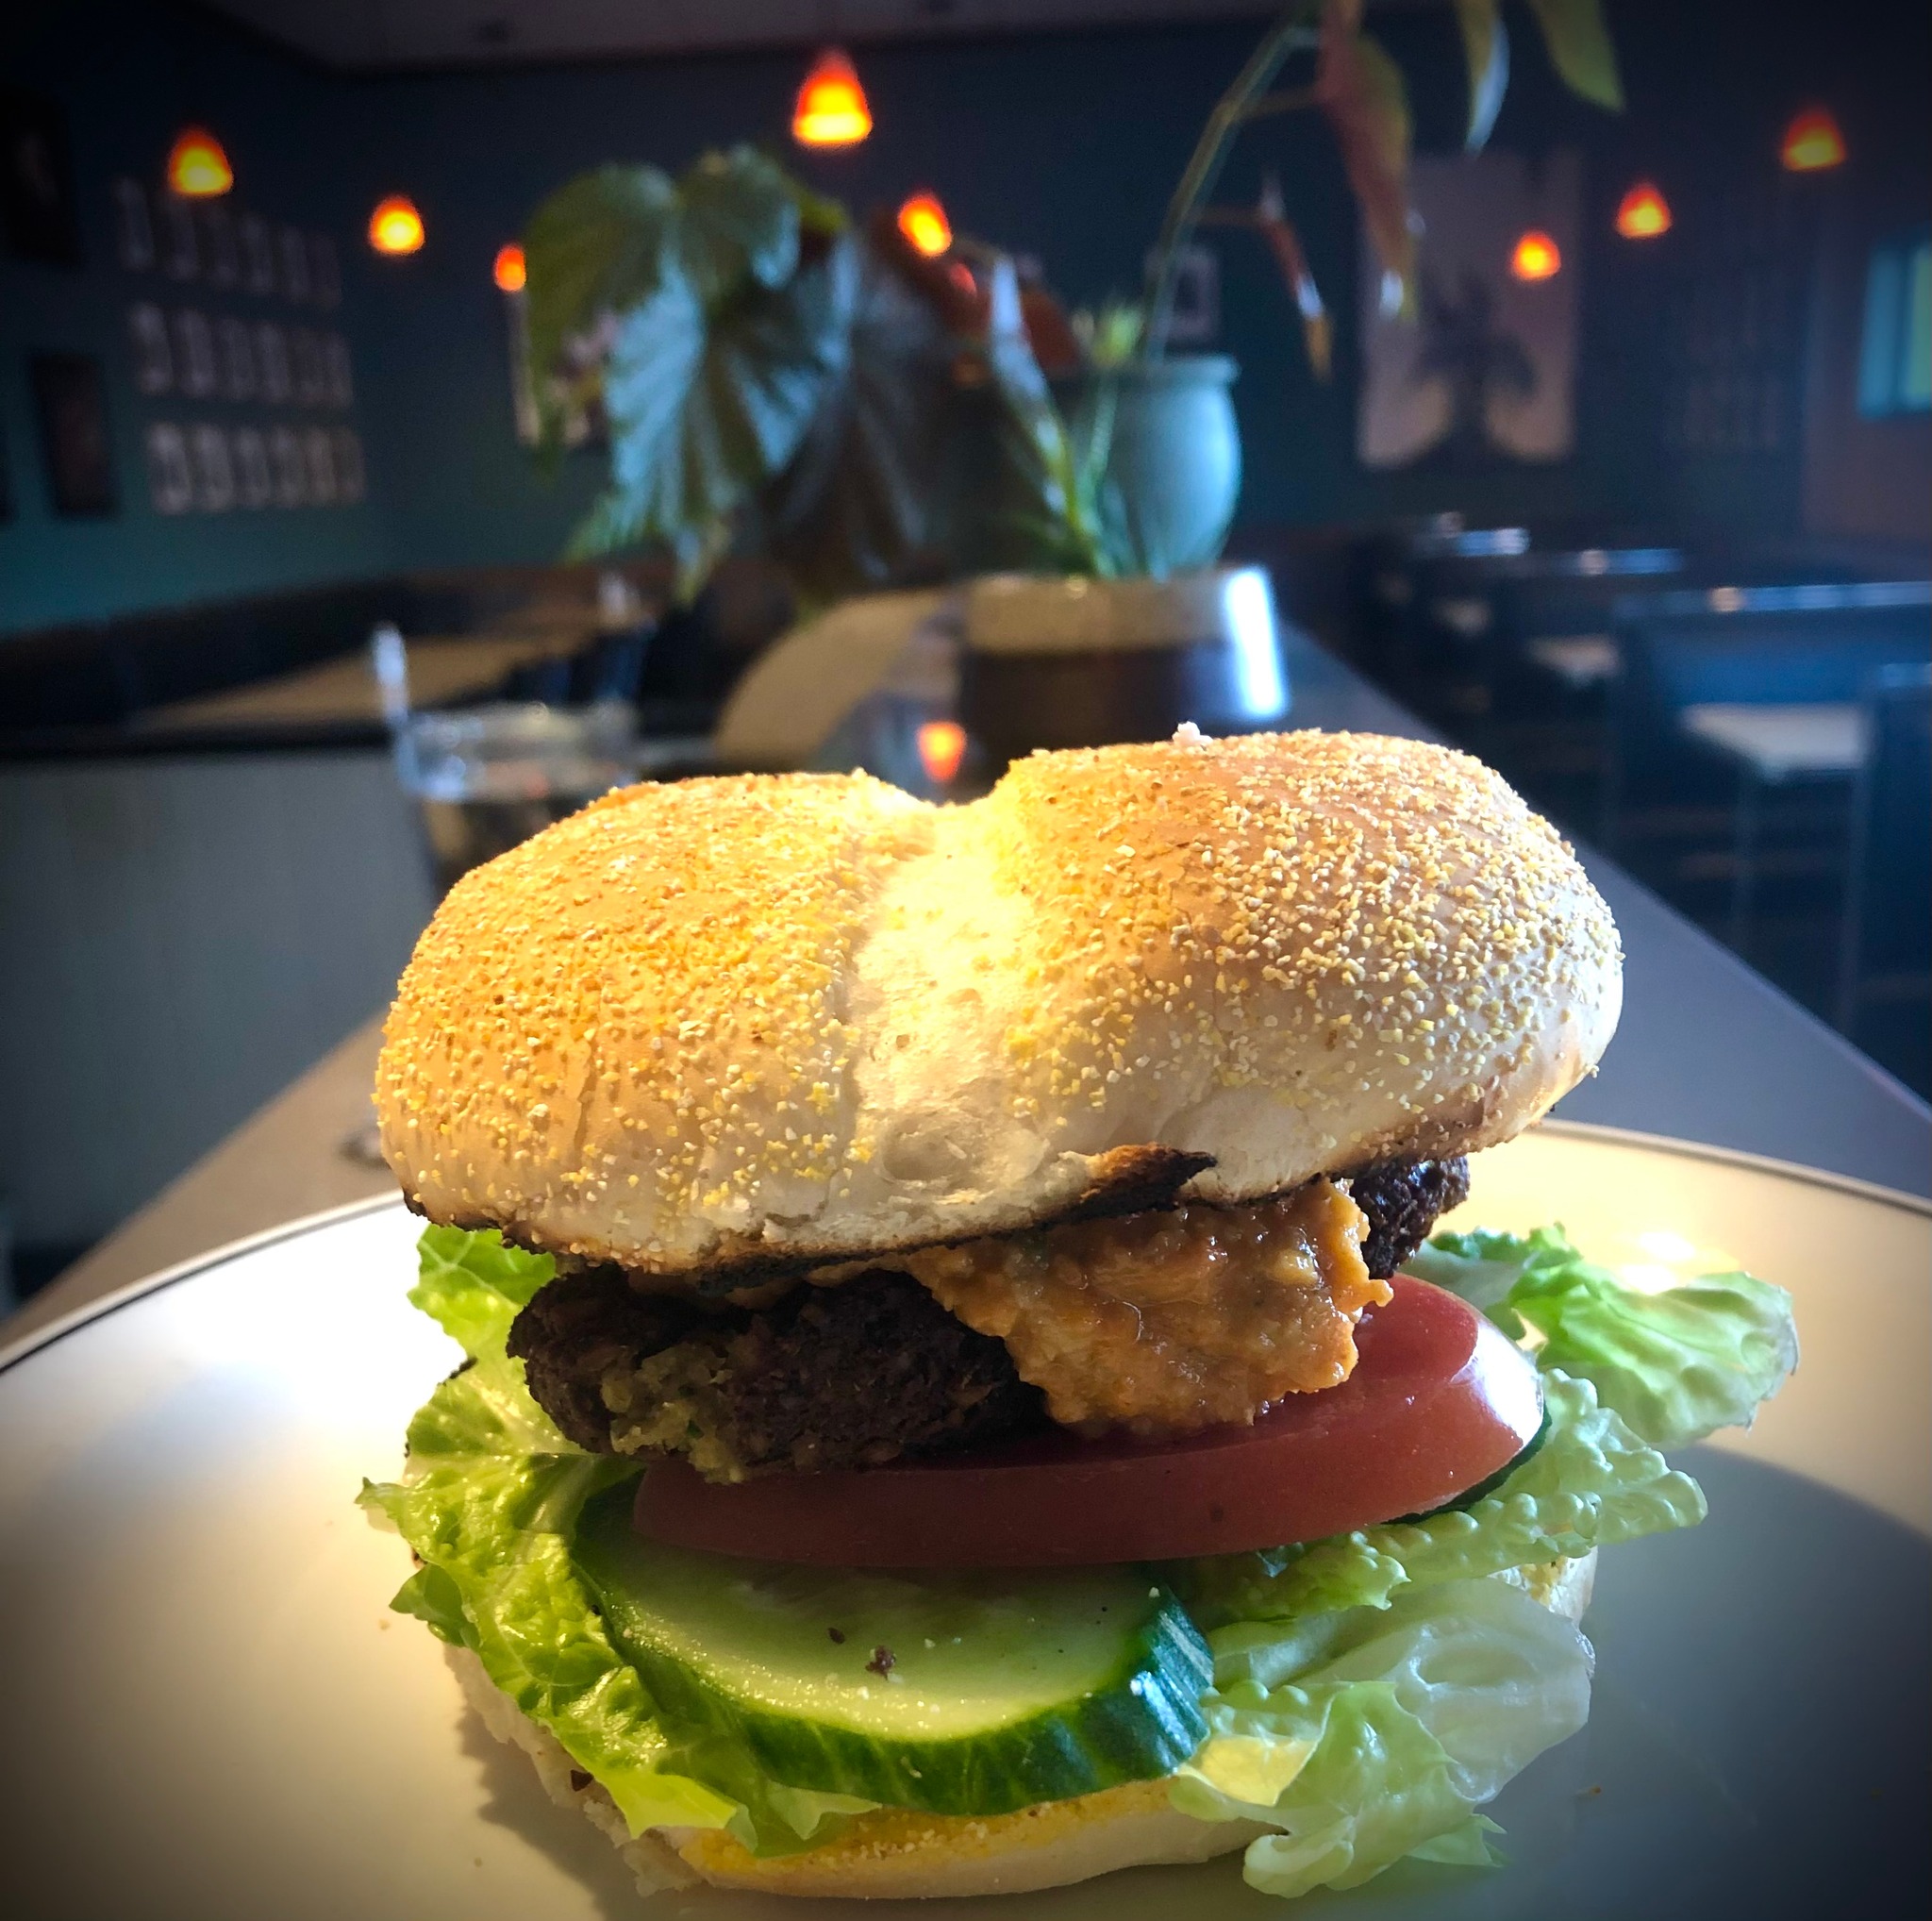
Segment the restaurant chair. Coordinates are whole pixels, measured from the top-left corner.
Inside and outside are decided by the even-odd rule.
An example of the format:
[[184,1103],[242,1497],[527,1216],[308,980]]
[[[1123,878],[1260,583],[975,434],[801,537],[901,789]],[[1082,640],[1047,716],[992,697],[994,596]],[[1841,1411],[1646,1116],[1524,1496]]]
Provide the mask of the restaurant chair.
[[1835,918],[1844,868],[1852,786],[1864,760],[1857,704],[1869,677],[1890,665],[1925,660],[1931,648],[1932,582],[1902,581],[1678,591],[1624,601],[1616,615],[1621,671],[1613,684],[1610,766],[1598,836],[1606,845],[1695,911],[1690,896],[1713,879],[1725,881],[1720,923],[1740,952],[1749,946],[1766,878],[1830,886]]
[[1932,1011],[1932,918],[1924,910],[1932,892],[1932,667],[1923,663],[1883,669],[1866,685],[1860,717],[1865,748],[1854,798],[1851,849],[1834,1013],[1836,1027],[1856,1044],[1885,1052],[1883,1040],[1864,1029],[1898,1026],[1912,1010],[1919,1054],[1925,1053],[1927,1017]]

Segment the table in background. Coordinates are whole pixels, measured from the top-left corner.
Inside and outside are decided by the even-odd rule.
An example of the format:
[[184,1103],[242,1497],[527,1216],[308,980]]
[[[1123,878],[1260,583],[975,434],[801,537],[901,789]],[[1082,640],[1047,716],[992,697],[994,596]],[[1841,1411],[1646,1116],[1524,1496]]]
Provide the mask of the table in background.
[[[1587,865],[1616,916],[1626,953],[1624,1019],[1601,1071],[1559,1104],[1564,1118],[1682,1138],[1818,1167],[1919,1194],[1932,1194],[1932,1111],[1831,1030],[1601,857],[1582,849]],[[391,1190],[387,1172],[345,1157],[342,1144],[366,1127],[380,1021],[370,1021],[3,1325],[13,1337],[162,1267],[305,1213]],[[1291,630],[1284,639],[1297,726],[1424,737],[1426,728],[1346,667]]]

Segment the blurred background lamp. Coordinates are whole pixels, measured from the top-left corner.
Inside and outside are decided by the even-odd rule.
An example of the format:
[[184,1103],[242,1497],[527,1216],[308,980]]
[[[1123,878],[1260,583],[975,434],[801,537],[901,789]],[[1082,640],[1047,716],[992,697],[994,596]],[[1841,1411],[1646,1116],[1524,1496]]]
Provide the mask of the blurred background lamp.
[[413,202],[405,195],[391,195],[381,200],[371,214],[368,229],[369,244],[378,253],[392,256],[406,256],[419,251],[425,243],[425,229],[421,215]]
[[496,288],[507,293],[515,293],[523,291],[526,285],[527,272],[525,253],[520,244],[508,243],[500,248],[494,259],[492,276]]
[[873,119],[864,92],[848,56],[835,47],[821,53],[799,90],[791,125],[794,137],[802,144],[813,147],[841,147],[863,142],[872,130]]
[[191,198],[214,197],[227,193],[233,186],[233,171],[222,144],[207,129],[192,125],[179,135],[170,150],[166,164],[167,184],[176,194]]
[[1670,230],[1674,220],[1667,202],[1657,186],[1646,180],[1634,185],[1623,197],[1615,216],[1615,230],[1625,239],[1642,239],[1659,236]]
[[1560,252],[1555,241],[1546,233],[1533,229],[1523,234],[1516,242],[1511,254],[1509,268],[1513,276],[1522,281],[1534,282],[1552,278],[1559,272],[1561,265]]
[[963,760],[967,740],[965,730],[957,721],[935,720],[924,723],[916,729],[916,744],[921,762],[929,778],[938,786],[946,786],[957,777]]
[[952,246],[953,233],[945,210],[937,196],[926,191],[912,195],[904,202],[897,214],[897,225],[902,235],[922,255],[932,258],[944,254]]
[[1812,108],[1798,112],[1786,128],[1781,147],[1781,163],[1787,171],[1796,172],[1823,171],[1841,165],[1846,157],[1842,134],[1833,114],[1824,108]]

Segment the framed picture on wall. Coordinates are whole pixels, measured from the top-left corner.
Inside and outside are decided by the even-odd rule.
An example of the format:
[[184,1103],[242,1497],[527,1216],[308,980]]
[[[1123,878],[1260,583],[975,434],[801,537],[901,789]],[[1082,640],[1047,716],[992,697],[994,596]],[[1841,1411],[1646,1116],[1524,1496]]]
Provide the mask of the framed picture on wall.
[[358,503],[365,497],[366,476],[363,452],[359,437],[352,429],[337,428],[333,436],[338,498],[347,504]]
[[241,250],[243,285],[248,292],[260,295],[273,293],[275,286],[275,256],[273,236],[267,224],[258,214],[242,214],[239,223],[238,235]]
[[146,396],[168,393],[174,385],[174,358],[167,321],[162,309],[155,303],[142,301],[128,308],[127,329],[132,353],[134,382],[137,391]]
[[79,228],[64,116],[57,103],[42,96],[9,89],[0,92],[0,211],[9,250],[19,259],[76,266],[81,260]]
[[148,191],[140,180],[124,176],[115,180],[112,189],[115,209],[116,250],[121,266],[129,271],[145,271],[156,265],[156,241]]
[[190,461],[193,482],[193,505],[201,513],[225,512],[235,505],[236,488],[228,439],[221,428],[210,424],[199,424],[191,428],[188,438]]
[[245,426],[234,433],[232,450],[239,503],[243,509],[256,509],[267,507],[274,500],[275,483],[266,440],[258,427]]
[[1559,148],[1534,164],[1524,156],[1493,149],[1478,155],[1419,159],[1410,169],[1410,201],[1421,222],[1413,312],[1389,299],[1378,258],[1365,233],[1359,291],[1363,367],[1357,421],[1357,457],[1373,470],[1423,464],[1459,472],[1507,461],[1555,461],[1568,458],[1574,446],[1583,195],[1581,156]]
[[270,430],[269,452],[275,474],[275,502],[278,508],[292,509],[306,505],[308,497],[308,471],[301,441],[293,429],[284,425],[277,425]]
[[1180,247],[1176,257],[1177,270],[1167,339],[1173,343],[1200,346],[1216,341],[1221,331],[1221,294],[1219,256],[1210,246],[1198,242]]
[[97,357],[72,353],[42,353],[30,357],[30,373],[51,497],[56,512],[65,517],[114,514],[118,505],[107,409],[103,363]]
[[158,422],[148,425],[144,439],[150,501],[156,511],[169,516],[188,512],[193,502],[193,480],[185,435],[177,424]]

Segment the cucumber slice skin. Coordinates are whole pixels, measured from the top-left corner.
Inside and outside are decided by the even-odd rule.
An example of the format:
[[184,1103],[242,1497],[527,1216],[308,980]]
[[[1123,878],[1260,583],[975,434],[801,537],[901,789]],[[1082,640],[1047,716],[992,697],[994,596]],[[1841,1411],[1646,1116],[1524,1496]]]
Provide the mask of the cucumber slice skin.
[[[748,1752],[768,1776],[789,1786],[856,1796],[889,1806],[943,1814],[990,1816],[1171,1774],[1192,1755],[1208,1733],[1199,1700],[1212,1683],[1211,1656],[1174,1595],[1138,1570],[1114,1570],[1136,1605],[1124,1611],[1117,1659],[1090,1690],[982,1731],[922,1739],[778,1712],[730,1691],[669,1645],[661,1624],[631,1589],[647,1557],[664,1554],[631,1531],[627,1487],[587,1505],[575,1539],[575,1561],[615,1645],[639,1671],[672,1733],[689,1733],[694,1759],[717,1736]],[[1053,1579],[1017,1573],[1012,1581],[1051,1600]],[[676,1554],[680,1569],[710,1558]]]

